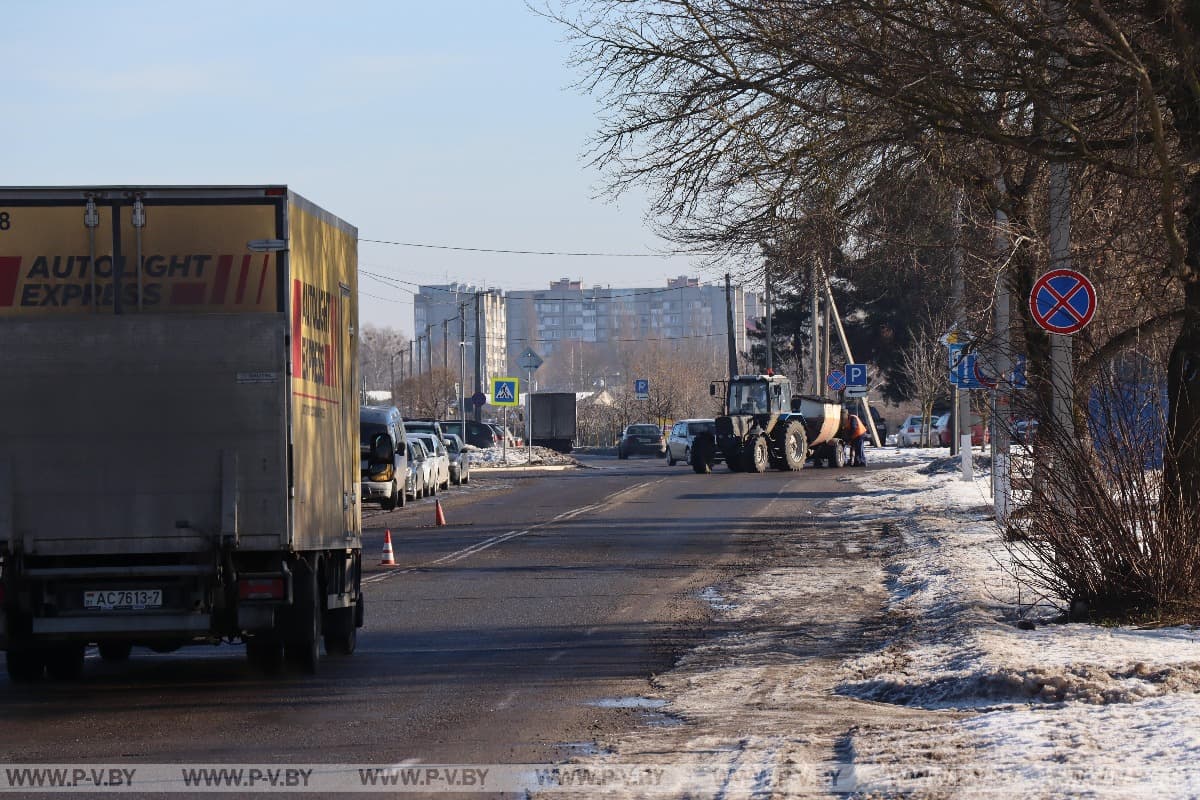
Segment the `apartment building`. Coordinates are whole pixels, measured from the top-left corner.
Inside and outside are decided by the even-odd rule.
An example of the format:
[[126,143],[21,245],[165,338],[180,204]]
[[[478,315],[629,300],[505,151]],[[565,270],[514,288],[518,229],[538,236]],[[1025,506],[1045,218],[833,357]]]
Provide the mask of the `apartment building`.
[[[511,291],[506,294],[508,323],[508,351],[514,359],[525,347],[531,346],[544,357],[551,355],[566,342],[601,343],[633,343],[656,340],[711,342],[724,352],[727,327],[724,285],[700,283],[698,278],[682,276],[668,280],[666,287],[620,288],[596,286],[584,287],[581,281],[566,279],[552,282],[547,290]],[[746,327],[748,310],[757,313],[761,304],[756,293],[733,286],[734,333],[737,350],[747,350]]]
[[422,354],[420,362],[424,371],[430,362],[436,369],[445,365],[453,371],[458,372],[460,335],[465,331],[466,341],[472,344],[466,348],[466,365],[468,392],[474,392],[475,338],[476,310],[479,318],[481,365],[480,384],[486,389],[492,377],[508,376],[507,325],[505,296],[501,290],[466,284],[453,284],[420,286],[414,298],[414,335]]

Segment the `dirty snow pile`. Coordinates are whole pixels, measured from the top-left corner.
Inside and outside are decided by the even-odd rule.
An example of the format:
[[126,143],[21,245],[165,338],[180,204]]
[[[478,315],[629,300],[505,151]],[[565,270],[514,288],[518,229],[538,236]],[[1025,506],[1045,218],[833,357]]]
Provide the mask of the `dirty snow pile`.
[[[884,790],[934,791],[948,782],[959,796],[998,792],[1013,796],[1061,796],[1084,792],[1122,796],[1188,797],[1200,791],[1200,632],[1191,627],[1148,629],[1057,623],[1057,611],[1028,594],[1015,579],[1012,561],[992,520],[987,478],[966,484],[958,475],[933,470],[928,476],[909,466],[877,472],[868,479],[881,492],[876,499],[904,543],[888,563],[888,641],[885,647],[847,662],[839,691],[850,696],[919,708],[975,712],[971,716],[913,730],[858,732],[847,745],[855,762],[866,765],[903,764],[912,778],[897,784],[892,771]],[[1033,631],[1017,628],[1018,618],[1036,622]],[[904,453],[880,454],[886,460],[904,460]]]
[[504,448],[494,447],[468,450],[472,468],[481,468],[515,466],[578,466],[577,460],[571,456],[544,447],[532,446],[532,458],[528,458],[526,447],[508,447],[506,453]]

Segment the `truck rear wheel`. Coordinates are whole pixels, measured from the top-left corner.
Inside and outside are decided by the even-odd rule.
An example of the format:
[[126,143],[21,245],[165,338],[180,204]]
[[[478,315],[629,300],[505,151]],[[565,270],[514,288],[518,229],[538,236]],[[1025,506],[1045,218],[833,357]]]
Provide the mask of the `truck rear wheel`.
[[783,428],[780,442],[781,458],[776,468],[786,470],[797,471],[802,469],[807,458],[807,439],[803,426],[797,421],[791,420]]
[[754,437],[745,447],[743,454],[743,460],[742,464],[744,471],[758,473],[762,473],[766,471],[769,465],[769,448],[765,436],[758,435]]
[[289,663],[306,674],[316,674],[320,656],[322,609],[317,577],[312,566],[299,560],[295,575],[294,600],[288,635],[284,642],[284,654]]

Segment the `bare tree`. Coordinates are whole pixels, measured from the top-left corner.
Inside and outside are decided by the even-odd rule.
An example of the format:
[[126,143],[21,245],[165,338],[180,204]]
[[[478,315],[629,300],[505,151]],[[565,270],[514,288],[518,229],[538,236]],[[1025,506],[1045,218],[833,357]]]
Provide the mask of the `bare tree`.
[[[1097,236],[1105,223],[1117,230],[1154,229],[1159,241],[1157,271],[1171,282],[1167,295],[1181,304],[1164,312],[1115,317],[1125,329],[1105,331],[1111,340],[1080,341],[1106,356],[1140,334],[1179,328],[1168,362],[1171,431],[1181,450],[1168,469],[1169,496],[1200,496],[1200,312],[1200,113],[1200,20],[1185,0],[1149,4],[1112,0],[1065,0],[1060,5],[1024,0],[984,4],[907,0],[855,0],[833,4],[817,0],[644,0],[588,0],[572,20],[560,14],[579,42],[578,62],[592,71],[586,88],[599,94],[609,110],[596,141],[596,161],[611,170],[613,190],[646,183],[656,190],[653,210],[667,232],[683,244],[745,252],[772,234],[781,211],[786,218],[832,217],[851,229],[860,222],[875,177],[926,162],[978,203],[976,223],[981,230],[1001,209],[1008,217],[1013,252],[972,262],[983,286],[991,286],[1001,264],[1017,298],[1026,296],[1033,277],[1045,267],[1045,214],[1036,198],[1044,193],[1047,163],[1070,162],[1077,180],[1105,175],[1119,183],[1127,197],[1150,198],[1152,202],[1123,202],[1120,215],[1088,217],[1094,242],[1121,236]],[[1043,362],[1046,338],[1020,313],[1033,367]],[[1142,295],[1158,290],[1162,282],[1144,274],[1132,289]]]
[[909,345],[902,351],[901,358],[902,370],[907,382],[911,397],[917,401],[921,410],[922,424],[921,442],[923,446],[929,446],[930,423],[934,402],[945,397],[949,372],[945,348],[938,341],[938,329],[943,331],[949,326],[932,323],[922,327]]
[[408,339],[398,329],[367,324],[362,327],[359,343],[360,374],[367,390],[376,390],[387,389],[395,394],[396,388],[391,383],[394,377],[398,385],[405,365],[401,355],[408,352]]

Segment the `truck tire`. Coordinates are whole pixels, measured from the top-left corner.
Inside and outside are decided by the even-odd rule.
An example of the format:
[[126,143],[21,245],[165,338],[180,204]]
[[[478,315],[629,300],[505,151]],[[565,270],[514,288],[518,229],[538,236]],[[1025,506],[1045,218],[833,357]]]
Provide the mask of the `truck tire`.
[[618,459],[624,460],[628,458],[627,453],[623,449],[619,447],[618,450]]
[[694,443],[691,451],[690,462],[694,472],[698,474],[707,474],[711,473],[714,459],[714,444],[711,440],[703,438],[698,438]]
[[68,643],[53,646],[45,651],[45,662],[47,674],[57,680],[76,680],[83,674],[85,645],[81,643]]
[[294,581],[293,605],[289,620],[287,636],[284,641],[284,656],[289,663],[305,674],[316,674],[319,662],[321,642],[322,603],[316,575],[312,566],[302,560],[297,562]]
[[42,650],[30,647],[22,647],[8,650],[6,654],[6,662],[7,672],[11,681],[15,683],[28,683],[41,679],[45,670],[45,659]]
[[807,439],[802,424],[794,419],[784,425],[778,437],[780,456],[776,469],[796,471],[803,469],[807,456]]
[[109,662],[120,662],[128,660],[131,654],[132,648],[132,643],[128,641],[116,640],[103,640],[98,643],[98,651],[102,660]]
[[769,446],[765,436],[759,435],[753,437],[746,445],[742,453],[743,459],[742,465],[744,471],[757,473],[761,474],[766,471],[769,465]]

